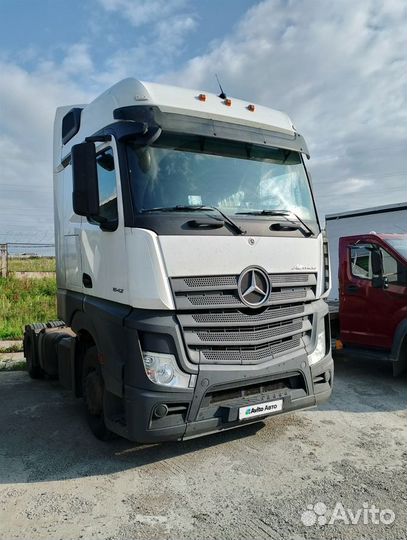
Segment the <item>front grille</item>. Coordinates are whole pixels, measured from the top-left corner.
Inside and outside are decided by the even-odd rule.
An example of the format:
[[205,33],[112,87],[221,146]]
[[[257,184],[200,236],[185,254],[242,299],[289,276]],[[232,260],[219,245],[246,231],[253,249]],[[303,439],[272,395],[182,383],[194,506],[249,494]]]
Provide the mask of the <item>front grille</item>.
[[253,324],[259,322],[288,316],[301,315],[304,311],[304,304],[295,306],[268,308],[259,313],[253,312],[245,313],[238,310],[224,310],[199,313],[195,313],[191,316],[195,322],[199,324],[209,324],[230,323]]
[[296,336],[270,345],[262,346],[249,346],[236,348],[212,349],[207,348],[200,351],[201,357],[201,363],[226,364],[257,364],[274,357],[276,355],[300,347],[300,337]]
[[185,285],[189,288],[214,287],[237,286],[237,276],[204,276],[202,277],[191,277],[183,278]]
[[[182,296],[178,296],[178,304],[184,309],[190,306],[199,307],[230,306],[243,305],[239,297],[237,292],[230,293],[226,292],[220,292],[216,293],[186,294]],[[304,288],[297,288],[295,289],[284,289],[275,292],[271,292],[268,304],[272,304],[278,302],[298,301],[306,299],[308,290]]]
[[[192,277],[178,278],[174,281],[179,284],[185,284],[186,287],[192,289],[206,287],[204,288],[219,287],[237,287],[238,276],[199,276],[197,277]],[[309,274],[274,274],[270,276],[273,284],[286,284],[290,283],[307,284],[309,283]]]
[[[206,309],[223,307],[228,308],[233,308],[238,306],[245,307],[238,296],[238,276],[205,276],[201,277],[172,278],[171,283],[174,294],[177,310]],[[311,301],[315,299],[316,274],[269,274],[272,290],[267,305],[285,304],[289,303]]]
[[[198,331],[192,329],[201,342],[205,343],[210,342],[220,342],[224,343],[235,342],[258,342],[267,341],[274,337],[297,332],[301,330],[303,326],[303,320],[298,320],[294,322],[279,323],[270,325],[235,328],[211,329],[204,331]],[[188,332],[187,328],[184,332]]]
[[196,306],[207,306],[240,304],[241,302],[237,294],[225,294],[211,294],[189,295],[185,295],[183,298],[187,300],[191,305]]
[[254,311],[242,303],[238,294],[238,276],[206,276],[173,278],[171,282],[179,319],[188,353],[192,362],[211,364],[257,364],[302,347],[301,337],[312,332],[312,311],[309,304],[315,298],[316,274],[292,274],[270,274],[272,290],[267,303],[260,309]]

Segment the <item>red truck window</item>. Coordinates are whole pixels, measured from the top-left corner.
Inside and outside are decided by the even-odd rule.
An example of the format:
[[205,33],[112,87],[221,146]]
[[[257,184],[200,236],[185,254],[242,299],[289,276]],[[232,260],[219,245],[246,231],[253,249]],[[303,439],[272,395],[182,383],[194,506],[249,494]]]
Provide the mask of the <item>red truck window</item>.
[[402,285],[404,286],[407,285],[407,275],[406,268],[383,248],[380,249],[382,255],[383,265],[383,276],[386,277],[389,284]]
[[373,245],[369,244],[359,244],[361,245],[351,246],[350,249],[351,272],[354,277],[365,279],[372,279],[371,254],[371,250],[373,249]]
[[383,263],[383,277],[386,277],[389,284],[400,285],[404,286],[407,285],[407,273],[406,268],[383,248],[374,244],[359,244],[350,247],[351,274],[358,279],[363,279],[372,280],[371,254],[372,250],[379,250],[381,254]]

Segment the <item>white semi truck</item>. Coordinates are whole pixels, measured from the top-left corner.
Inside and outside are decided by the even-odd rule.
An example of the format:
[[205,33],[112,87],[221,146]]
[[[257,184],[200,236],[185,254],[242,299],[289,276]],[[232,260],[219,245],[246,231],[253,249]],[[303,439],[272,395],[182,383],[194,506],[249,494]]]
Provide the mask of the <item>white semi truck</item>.
[[88,105],[61,107],[56,112],[54,135],[54,174],[55,226],[59,320],[26,326],[24,344],[30,376],[59,378],[62,384],[84,398],[89,425],[98,438],[105,440],[115,433],[138,442],[180,440],[235,427],[273,415],[317,405],[330,397],[333,379],[328,310],[325,300],[329,292],[329,266],[327,245],[315,208],[310,180],[302,156],[309,154],[304,140],[284,113],[250,103],[207,93],[126,79],[115,85]]

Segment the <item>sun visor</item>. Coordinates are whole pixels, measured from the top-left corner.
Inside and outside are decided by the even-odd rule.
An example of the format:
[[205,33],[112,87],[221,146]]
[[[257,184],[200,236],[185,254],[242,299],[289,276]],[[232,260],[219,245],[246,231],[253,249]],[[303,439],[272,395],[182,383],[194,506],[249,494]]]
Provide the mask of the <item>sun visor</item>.
[[156,106],[138,106],[122,107],[114,110],[113,115],[114,119],[141,122],[145,122],[151,126],[160,126],[163,131],[178,132],[250,143],[258,145],[265,145],[270,147],[287,149],[303,153],[309,158],[309,152],[303,136],[296,132],[290,134],[252,126],[189,115],[162,111]]

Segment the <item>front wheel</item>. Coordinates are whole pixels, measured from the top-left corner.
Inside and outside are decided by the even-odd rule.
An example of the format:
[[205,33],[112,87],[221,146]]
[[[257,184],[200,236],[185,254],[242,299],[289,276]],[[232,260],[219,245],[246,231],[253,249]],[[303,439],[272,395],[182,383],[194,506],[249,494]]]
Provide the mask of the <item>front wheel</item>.
[[98,356],[97,349],[95,346],[88,349],[85,355],[84,359],[82,377],[82,384],[84,401],[86,409],[87,422],[92,432],[97,439],[105,441],[115,438],[115,434],[106,427],[104,417],[104,395],[105,391],[103,378],[101,368],[98,362]]

